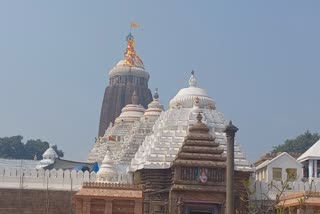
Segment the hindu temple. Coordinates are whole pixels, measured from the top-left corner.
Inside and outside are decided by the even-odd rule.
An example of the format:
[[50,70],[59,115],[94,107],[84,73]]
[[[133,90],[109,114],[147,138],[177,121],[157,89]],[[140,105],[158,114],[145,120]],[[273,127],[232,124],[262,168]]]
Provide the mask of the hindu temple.
[[[158,89],[156,89],[152,99],[148,97],[151,93],[147,84],[150,75],[143,69],[143,63],[133,50],[133,37],[129,33],[126,58],[118,63],[109,73],[111,87],[120,84],[128,84],[133,85],[139,82],[140,86],[133,87],[128,91],[123,90],[121,95],[117,91],[106,90],[104,101],[112,97],[124,100],[121,104],[113,102],[113,107],[108,109],[108,114],[114,116],[114,121],[107,126],[100,126],[100,134],[88,157],[88,162],[100,162],[100,169],[97,175],[97,182],[85,184],[75,197],[80,211],[77,213],[119,213],[113,207],[124,210],[128,213],[194,213],[225,213],[226,193],[227,139],[226,130],[227,122],[206,90],[200,87],[194,71],[187,82],[186,87],[181,89],[171,100],[166,111],[160,101]],[[235,141],[234,148],[234,179],[235,207],[243,206],[240,197],[245,190],[242,184],[251,174],[252,168],[239,144]],[[88,207],[93,207],[91,203],[96,203],[99,198],[101,212],[92,212]],[[131,190],[137,197],[130,198],[126,191]],[[132,209],[124,206],[126,200]],[[112,195],[117,188],[117,195]],[[108,122],[112,121],[108,115]],[[102,195],[106,193],[106,198]]]

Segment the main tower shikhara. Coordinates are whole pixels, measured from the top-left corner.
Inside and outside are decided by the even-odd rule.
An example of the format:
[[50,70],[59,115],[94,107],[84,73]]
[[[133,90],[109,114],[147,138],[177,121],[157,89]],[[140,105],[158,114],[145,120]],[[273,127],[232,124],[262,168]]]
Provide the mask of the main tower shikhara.
[[149,73],[145,71],[144,65],[142,61],[134,49],[135,43],[134,38],[130,32],[126,39],[127,43],[127,47],[124,55],[124,59],[119,61],[109,72],[109,85],[106,87],[100,115],[99,131],[98,135],[103,136],[110,123],[113,123],[116,117],[121,113],[121,109],[128,104],[131,103],[131,98],[134,92],[134,90],[139,98],[138,103],[142,105],[146,108],[148,104],[152,101],[152,95],[150,90],[148,87]]

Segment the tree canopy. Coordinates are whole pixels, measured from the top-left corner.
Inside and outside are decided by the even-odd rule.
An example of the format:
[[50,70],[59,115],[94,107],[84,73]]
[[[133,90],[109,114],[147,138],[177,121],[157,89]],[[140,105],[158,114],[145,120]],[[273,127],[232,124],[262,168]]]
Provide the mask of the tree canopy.
[[[0,158],[13,159],[34,159],[35,154],[36,155],[38,160],[42,160],[42,155],[49,147],[49,143],[45,141],[43,141],[39,139],[35,140],[31,139],[26,142],[25,144],[22,142],[23,138],[22,136],[18,135],[17,136],[7,137],[0,138]],[[64,154],[62,150],[58,150],[57,145],[51,147],[56,151],[56,152],[59,157],[63,157],[65,155]]]
[[320,136],[318,133],[311,133],[307,130],[305,133],[300,135],[293,139],[287,139],[284,143],[274,147],[272,152],[278,153],[279,152],[292,152],[303,153],[309,149],[313,144],[319,140]]

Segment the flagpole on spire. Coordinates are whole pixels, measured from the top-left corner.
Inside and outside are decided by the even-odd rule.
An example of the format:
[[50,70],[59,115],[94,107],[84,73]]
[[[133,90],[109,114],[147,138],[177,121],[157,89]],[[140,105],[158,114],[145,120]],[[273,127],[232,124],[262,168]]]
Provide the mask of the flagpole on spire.
[[137,28],[141,26],[136,22],[131,22],[130,25],[130,34],[132,30],[132,28]]

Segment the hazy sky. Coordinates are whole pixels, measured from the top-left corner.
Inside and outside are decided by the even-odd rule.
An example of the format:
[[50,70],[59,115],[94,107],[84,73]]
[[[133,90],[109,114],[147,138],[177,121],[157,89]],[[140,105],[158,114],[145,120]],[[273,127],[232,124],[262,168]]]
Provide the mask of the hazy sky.
[[149,86],[151,90],[158,87],[161,101],[167,108],[169,101],[182,87],[186,87],[191,70],[195,70],[199,86],[206,89],[210,96],[215,100],[218,110],[224,113],[226,119],[231,119],[239,128],[237,140],[242,146],[249,160],[254,160],[288,138],[292,138],[308,130],[312,132],[320,132],[320,95],[319,91],[320,79],[320,27],[320,1],[209,1],[105,1],[71,0],[67,1],[23,0],[0,0],[0,137],[18,135],[24,136],[24,140],[38,138],[57,145],[64,151],[66,159],[85,160],[97,136],[100,111],[104,90],[108,83],[108,71],[122,58],[126,46],[125,38],[129,31],[130,21],[138,22],[142,27],[133,32],[136,39],[136,49],[150,74]]

